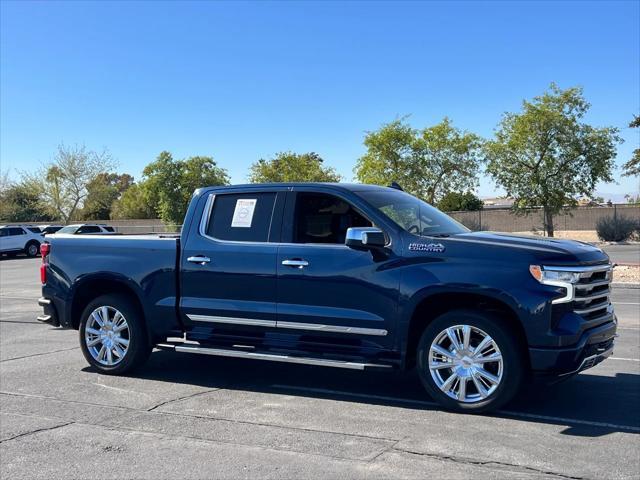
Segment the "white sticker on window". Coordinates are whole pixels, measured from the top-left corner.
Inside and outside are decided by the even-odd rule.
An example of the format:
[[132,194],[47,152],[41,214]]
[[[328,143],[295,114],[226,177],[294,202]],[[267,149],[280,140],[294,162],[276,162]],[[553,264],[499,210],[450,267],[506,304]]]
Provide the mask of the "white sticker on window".
[[250,228],[251,226],[257,199],[238,199],[235,207],[234,214],[232,220],[231,227],[237,227]]

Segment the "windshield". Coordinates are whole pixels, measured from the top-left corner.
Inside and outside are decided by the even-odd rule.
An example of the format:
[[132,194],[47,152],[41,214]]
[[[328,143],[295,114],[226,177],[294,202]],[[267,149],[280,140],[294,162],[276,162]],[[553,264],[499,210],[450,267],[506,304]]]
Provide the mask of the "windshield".
[[78,226],[76,225],[71,225],[64,227],[59,230],[58,229],[58,233],[70,234],[74,234],[78,228]]
[[354,192],[361,198],[383,213],[404,230],[415,235],[426,236],[445,236],[468,232],[468,229],[453,219],[427,203],[402,191],[396,190],[388,190],[386,191],[366,191]]

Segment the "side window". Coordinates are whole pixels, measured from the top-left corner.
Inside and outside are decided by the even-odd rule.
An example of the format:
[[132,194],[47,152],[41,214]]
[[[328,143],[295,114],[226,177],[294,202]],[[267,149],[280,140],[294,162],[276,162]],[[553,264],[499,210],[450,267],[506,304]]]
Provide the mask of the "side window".
[[100,227],[96,226],[83,226],[78,229],[77,234],[97,233],[101,232]]
[[207,235],[221,240],[255,242],[267,242],[271,225],[276,193],[245,193],[243,194],[223,194],[215,196],[213,207],[207,230]]
[[103,227],[105,231],[113,233],[115,232],[114,228],[110,226],[105,226]]
[[21,228],[10,228],[9,231],[10,229],[9,235],[12,236],[20,235],[24,235],[27,233]]
[[296,197],[296,206],[294,216],[294,243],[313,243],[344,244],[347,229],[351,227],[363,227],[372,226],[372,223],[345,201],[332,195],[312,193],[298,193]]
[[0,237],[4,237],[9,236],[9,229],[5,228],[1,229],[0,230]]

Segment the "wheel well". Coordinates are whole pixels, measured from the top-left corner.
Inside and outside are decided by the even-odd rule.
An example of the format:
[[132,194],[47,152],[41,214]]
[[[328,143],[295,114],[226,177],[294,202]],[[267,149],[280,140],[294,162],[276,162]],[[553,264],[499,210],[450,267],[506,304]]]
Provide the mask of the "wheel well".
[[77,290],[74,295],[71,308],[71,319],[73,328],[78,329],[82,313],[86,307],[93,299],[106,294],[120,294],[128,296],[137,307],[144,320],[144,312],[138,297],[130,287],[120,281],[103,279],[96,279],[84,282]]
[[506,304],[493,298],[482,295],[462,293],[446,293],[431,296],[420,302],[414,311],[409,325],[405,367],[410,368],[415,366],[417,346],[422,333],[429,323],[442,314],[448,311],[462,309],[480,310],[491,313],[501,319],[517,340],[524,359],[529,357],[525,355],[527,346],[526,335],[516,313]]

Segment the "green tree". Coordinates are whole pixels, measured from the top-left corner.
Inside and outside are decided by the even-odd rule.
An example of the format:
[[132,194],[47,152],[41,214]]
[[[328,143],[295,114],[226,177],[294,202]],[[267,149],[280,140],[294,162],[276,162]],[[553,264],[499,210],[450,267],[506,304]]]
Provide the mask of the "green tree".
[[143,172],[143,181],[141,185],[148,203],[153,206],[159,216],[166,224],[179,225],[183,220],[194,190],[205,186],[224,185],[229,184],[229,178],[225,169],[219,168],[213,158],[201,156],[192,157],[182,160],[174,160],[170,152],[162,151],[155,161],[146,166]]
[[441,210],[446,212],[457,211],[474,211],[481,210],[483,206],[483,202],[471,192],[462,193],[456,192],[449,192],[443,196],[443,198],[439,201],[437,206]]
[[18,183],[6,183],[0,190],[0,221],[5,222],[25,222],[46,221],[51,218],[46,209],[42,204],[40,200],[40,193],[38,185],[24,179]]
[[144,187],[140,184],[133,184],[122,193],[121,197],[113,202],[110,215],[110,219],[153,219],[158,218],[157,213],[150,203],[145,193]]
[[251,165],[250,169],[249,180],[252,183],[287,182],[339,182],[341,179],[340,175],[336,173],[334,168],[324,166],[322,158],[317,154],[313,152],[301,154],[290,152],[281,152],[276,154],[275,158],[269,160],[261,159]]
[[613,182],[612,173],[617,144],[621,141],[614,127],[596,128],[581,121],[591,105],[584,99],[581,88],[560,89],[552,83],[548,91],[530,101],[523,101],[521,113],[505,113],[493,140],[485,144],[487,171],[498,185],[502,186],[515,201],[514,206],[515,213],[526,214],[529,207],[542,207],[544,214],[544,229],[550,237],[554,234],[553,217],[565,208],[576,204],[576,197],[582,196],[591,197],[598,181]]
[[357,162],[354,173],[360,182],[385,185],[393,181],[397,182],[408,192],[422,198],[430,203],[436,203],[448,193],[452,191],[463,191],[476,187],[481,159],[481,139],[477,135],[454,128],[449,118],[445,118],[436,125],[419,130],[414,129],[402,119],[383,125],[379,130],[367,133],[364,141],[367,151]]
[[[628,176],[636,176],[640,175],[640,148],[636,148],[633,153],[632,158],[626,162],[623,166],[623,175]],[[634,116],[634,119],[629,125],[630,128],[640,128],[640,116]]]
[[114,203],[124,192],[134,184],[134,179],[130,174],[100,173],[87,185],[87,196],[80,216],[85,219],[91,220],[104,219],[109,219],[111,215],[111,210]]
[[628,204],[639,205],[640,205],[640,194],[636,195],[626,194],[624,197]]
[[60,145],[53,161],[46,165],[38,172],[23,175],[30,183],[37,185],[40,192],[42,203],[48,206],[54,218],[67,222],[72,219],[83,205],[88,193],[87,187],[99,174],[111,170],[115,165],[108,151],[98,152],[89,150],[84,146],[75,146],[71,147]]

